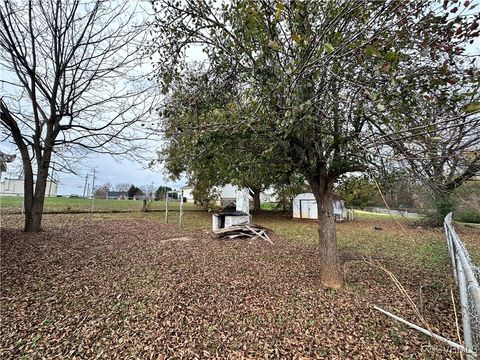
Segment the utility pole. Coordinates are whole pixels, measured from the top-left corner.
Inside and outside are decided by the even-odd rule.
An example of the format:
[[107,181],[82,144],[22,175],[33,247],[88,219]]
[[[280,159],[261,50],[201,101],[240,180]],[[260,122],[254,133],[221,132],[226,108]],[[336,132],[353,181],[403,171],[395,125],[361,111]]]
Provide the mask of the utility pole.
[[54,174],[55,168],[54,169],[55,164],[53,161],[52,172],[52,173],[50,177],[49,188],[48,193],[48,197],[52,196],[51,195],[51,191],[52,183],[54,178]]
[[89,174],[88,176],[88,173],[85,177],[85,181],[83,191],[83,197],[84,199],[86,195],[87,183]]
[[93,173],[92,188],[92,197],[91,206],[91,210],[92,214],[94,212],[94,208],[95,192],[95,185],[96,169],[93,169]]

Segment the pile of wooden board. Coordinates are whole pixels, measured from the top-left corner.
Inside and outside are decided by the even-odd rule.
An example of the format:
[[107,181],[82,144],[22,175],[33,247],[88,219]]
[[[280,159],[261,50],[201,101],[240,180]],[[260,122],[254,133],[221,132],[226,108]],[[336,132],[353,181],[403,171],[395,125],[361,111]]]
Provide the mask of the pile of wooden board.
[[245,239],[254,240],[258,238],[262,239],[268,242],[273,245],[274,244],[267,232],[271,231],[270,230],[258,225],[250,224],[240,224],[238,225],[230,226],[226,228],[221,228],[212,231],[221,239],[227,240],[238,239]]

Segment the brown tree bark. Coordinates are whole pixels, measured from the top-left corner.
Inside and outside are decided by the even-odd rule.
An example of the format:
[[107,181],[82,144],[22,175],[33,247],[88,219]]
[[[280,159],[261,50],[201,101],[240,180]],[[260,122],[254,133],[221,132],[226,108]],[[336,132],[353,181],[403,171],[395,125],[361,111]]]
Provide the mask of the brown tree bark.
[[253,212],[257,213],[261,211],[261,206],[260,193],[260,189],[250,189],[252,190],[253,206]]
[[312,190],[317,202],[318,218],[318,228],[319,240],[318,244],[319,258],[319,263],[321,274],[321,282],[323,286],[336,289],[343,287],[344,283],[340,262],[337,244],[335,222],[333,208],[333,180],[325,175],[321,175],[316,179],[310,179],[309,182]]
[[43,199],[39,198],[36,195],[28,204],[25,199],[25,221],[24,232],[38,232],[42,230],[41,225],[42,218],[43,212]]
[[45,151],[44,155],[39,164],[35,184],[33,180],[33,174],[31,170],[31,164],[28,165],[29,171],[28,177],[24,167],[25,174],[24,189],[25,224],[24,229],[27,232],[37,232],[42,230],[41,226],[43,214],[45,195],[51,156],[51,150],[50,148]]

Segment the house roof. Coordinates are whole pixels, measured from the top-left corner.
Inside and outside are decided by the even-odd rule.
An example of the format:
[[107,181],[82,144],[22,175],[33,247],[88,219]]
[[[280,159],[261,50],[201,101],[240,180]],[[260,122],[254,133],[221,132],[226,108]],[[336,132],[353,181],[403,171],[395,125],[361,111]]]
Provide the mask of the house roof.
[[119,197],[123,195],[123,196],[127,196],[126,192],[122,191],[108,191],[108,197]]
[[[299,194],[294,197],[294,200],[315,200],[315,197],[313,193],[309,192],[307,193],[303,193]],[[332,198],[334,201],[343,200],[343,199],[340,194],[336,193],[332,193]]]

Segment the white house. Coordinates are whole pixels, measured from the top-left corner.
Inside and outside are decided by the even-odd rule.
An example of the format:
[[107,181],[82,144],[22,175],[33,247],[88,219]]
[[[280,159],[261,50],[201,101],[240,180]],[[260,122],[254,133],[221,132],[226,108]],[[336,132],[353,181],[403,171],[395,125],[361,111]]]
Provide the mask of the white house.
[[106,198],[108,199],[123,200],[128,199],[128,196],[126,192],[124,191],[107,191],[107,193]]
[[[219,198],[216,203],[216,205],[223,206],[236,201],[236,192],[238,187],[231,184],[227,184],[221,187],[216,187],[215,190],[219,192]],[[185,186],[179,189],[183,191],[183,196],[187,202],[191,203],[195,202],[192,194],[193,187],[189,186]]]
[[194,199],[192,193],[193,187],[188,186],[184,186],[179,189],[182,191],[183,191],[183,197],[186,198],[186,202],[190,203],[194,203]]
[[[238,188],[238,186],[230,184],[225,184],[227,185],[216,187],[215,190],[219,192],[219,198],[215,204],[219,206],[224,206],[236,201],[236,195]],[[277,197],[274,189],[271,187],[260,193],[260,198],[262,203],[269,202],[277,202]],[[187,199],[185,200],[190,203],[194,203],[194,199],[192,193],[193,187],[186,185],[188,186],[181,187],[180,190],[183,190],[183,197]]]
[[[318,219],[318,214],[317,203],[313,193],[303,193],[296,196],[293,200],[293,218],[312,219]],[[344,201],[340,199],[334,199],[333,203],[335,220],[339,221],[343,221],[347,219],[347,211],[345,207]]]
[[[24,196],[24,180],[19,178],[15,179],[4,178],[0,183],[0,196]],[[48,197],[57,197],[57,183],[53,181],[47,181],[46,185],[46,189],[45,196]]]

